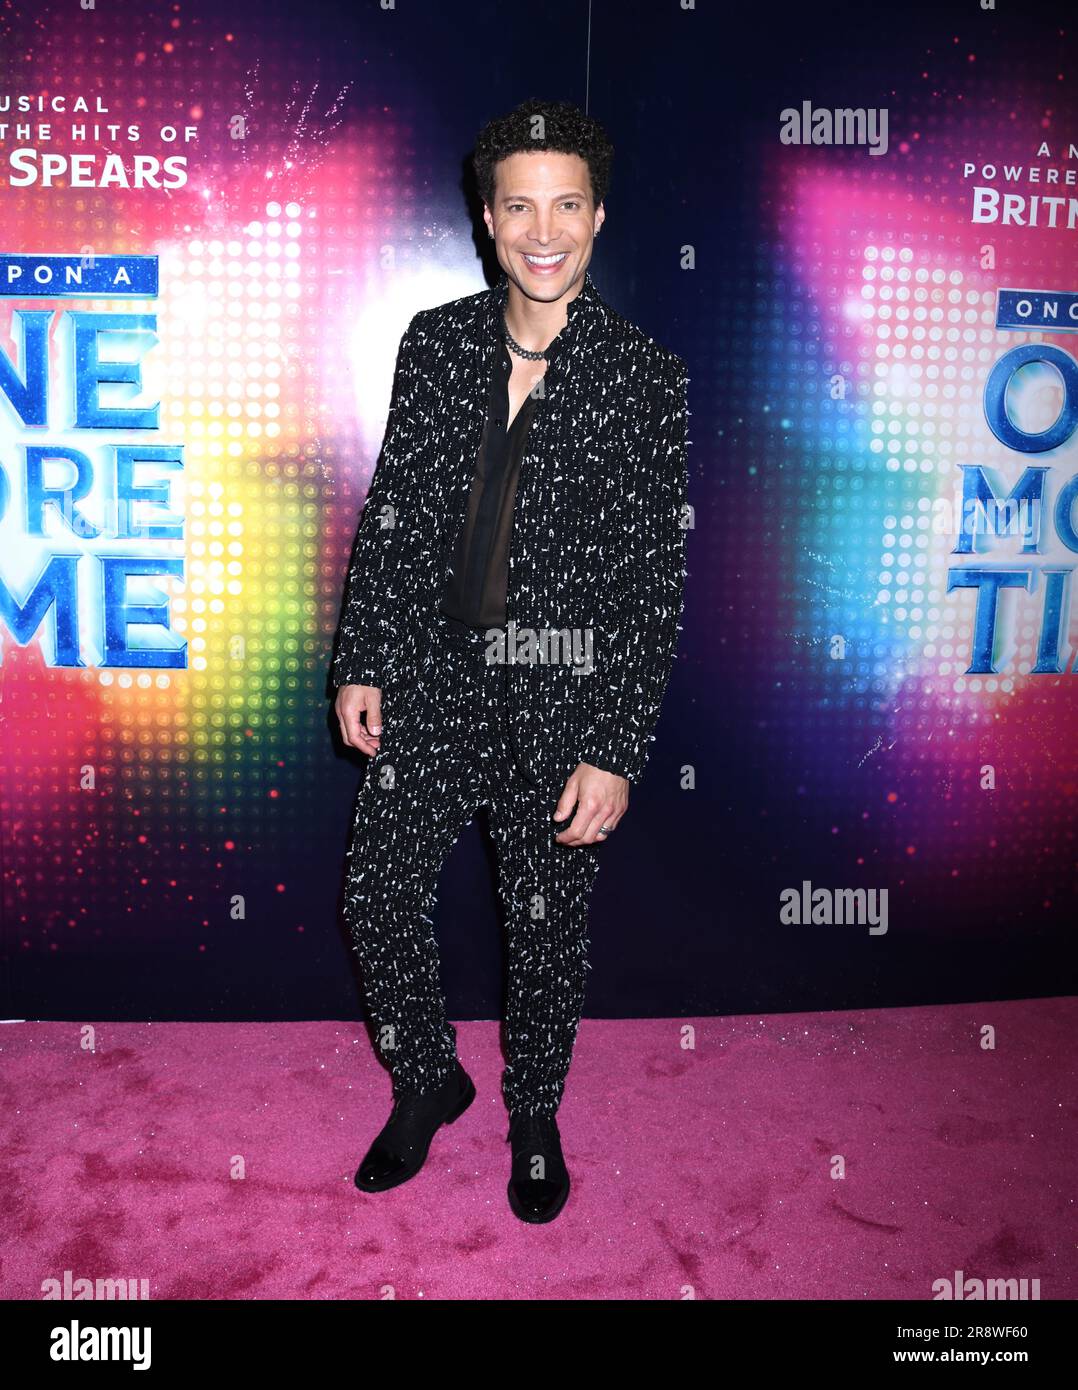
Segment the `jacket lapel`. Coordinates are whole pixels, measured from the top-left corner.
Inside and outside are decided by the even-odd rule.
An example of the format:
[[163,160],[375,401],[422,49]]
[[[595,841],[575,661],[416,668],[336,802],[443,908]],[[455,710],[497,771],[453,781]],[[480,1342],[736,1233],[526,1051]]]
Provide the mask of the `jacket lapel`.
[[[574,417],[581,415],[589,384],[598,378],[602,368],[601,344],[608,325],[608,311],[587,271],[583,288],[567,307],[567,323],[550,348],[543,395],[537,401],[522,459],[510,552],[507,616],[523,625],[539,620],[528,597],[536,558],[543,546],[542,532],[566,527],[568,535],[582,542],[581,527],[594,522],[594,514],[571,500],[585,496],[587,479],[567,476],[566,470],[579,469],[586,463],[586,452],[571,450]],[[439,404],[458,425],[458,445],[442,463],[449,465],[445,479],[447,520],[443,549],[443,585],[448,579],[454,540],[464,519],[487,413],[491,380],[496,364],[509,281],[503,273],[496,285],[478,298],[477,311],[463,326],[454,358],[438,376]]]

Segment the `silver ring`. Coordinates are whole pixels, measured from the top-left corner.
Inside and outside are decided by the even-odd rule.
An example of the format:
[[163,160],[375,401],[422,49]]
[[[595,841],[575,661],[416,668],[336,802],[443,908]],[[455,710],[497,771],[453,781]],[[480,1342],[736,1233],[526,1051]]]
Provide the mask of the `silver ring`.
[[596,833],[602,835],[607,835],[611,833],[615,827],[610,827],[604,826]]

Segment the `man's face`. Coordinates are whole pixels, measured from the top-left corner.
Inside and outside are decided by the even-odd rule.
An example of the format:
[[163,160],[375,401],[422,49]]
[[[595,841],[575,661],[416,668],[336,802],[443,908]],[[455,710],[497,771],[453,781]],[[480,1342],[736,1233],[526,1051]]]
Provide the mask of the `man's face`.
[[550,303],[560,298],[582,278],[591,259],[594,237],[605,217],[604,209],[593,205],[590,178],[586,161],[581,156],[543,151],[510,155],[495,166],[496,187],[493,207],[485,207],[484,220],[494,233],[497,258],[508,276],[528,298]]

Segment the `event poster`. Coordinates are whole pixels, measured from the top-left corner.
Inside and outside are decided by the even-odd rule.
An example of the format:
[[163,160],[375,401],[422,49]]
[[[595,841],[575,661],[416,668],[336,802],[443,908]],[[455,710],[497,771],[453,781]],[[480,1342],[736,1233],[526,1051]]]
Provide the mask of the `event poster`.
[[[411,313],[482,288],[468,212],[445,153],[462,137],[421,84],[444,16],[329,7],[317,36],[286,6],[266,6],[259,22],[226,6],[77,6],[70,17],[15,4],[5,14],[2,124],[3,445],[0,449],[0,640],[3,656],[4,944],[12,987],[40,1000],[99,973],[117,1009],[134,1002],[117,981],[139,959],[157,1008],[217,1007],[226,963],[234,1002],[254,1013],[346,1005],[350,981],[333,975],[335,895],[354,771],[334,745],[325,683],[350,544],[383,432],[396,343]],[[723,138],[706,137],[695,107],[678,114],[675,145],[640,178],[617,171],[626,224],[595,272],[690,364],[692,524],[682,644],[638,829],[644,844],[674,817],[682,860],[661,891],[688,924],[681,947],[698,969],[657,981],[667,1007],[767,1004],[769,987],[720,978],[724,947],[754,963],[800,951],[817,887],[874,889],[891,939],[1053,936],[1072,912],[1075,486],[1078,161],[1050,24],[1027,23],[1005,83],[1000,17],[978,16],[979,33],[953,36],[925,13],[922,36],[889,54],[865,44],[887,100],[868,106],[791,97],[780,67],[714,100]],[[674,21],[653,16],[658,84],[692,58]],[[667,245],[644,291],[630,262],[651,236]],[[633,111],[626,140],[654,139],[658,109]],[[680,185],[706,152],[717,173],[687,196]],[[632,895],[611,888],[611,921],[630,913]],[[619,35],[605,33],[597,53],[614,69]],[[243,942],[252,922],[273,963]],[[907,1000],[920,969],[897,965]],[[875,956],[850,967],[878,985]],[[661,910],[657,885],[642,886],[649,913]],[[678,189],[649,215],[650,190]],[[820,83],[835,79],[821,44]]]
[[[11,6],[5,14],[2,124],[3,445],[0,449],[0,640],[3,656],[4,943],[12,988],[40,1001],[99,973],[117,1009],[134,1002],[117,980],[142,960],[157,1008],[217,1007],[224,965],[241,1008],[285,1013],[346,1003],[351,982],[333,975],[335,893],[355,772],[333,744],[326,680],[348,553],[383,431],[397,339],[413,312],[481,288],[466,204],[446,154],[463,135],[421,85],[444,15],[328,7],[317,35],[286,5],[229,15],[227,5],[74,7]],[[719,941],[754,965],[801,951],[817,888],[863,887],[884,895],[891,938],[1052,937],[1070,917],[1074,872],[1073,558],[1075,554],[1078,158],[1051,24],[1026,23],[1005,81],[1001,16],[978,15],[978,31],[953,36],[928,14],[892,55],[865,43],[884,100],[865,106],[791,96],[781,66],[715,99],[716,137],[705,136],[699,112],[632,111],[626,141],[647,141],[666,120],[678,139],[640,178],[617,171],[626,224],[595,272],[690,365],[692,527],[682,645],[638,826],[642,844],[676,823],[681,861],[661,891],[687,925],[681,947],[696,970],[658,978],[667,1007],[766,1005],[769,988],[721,978]],[[652,17],[658,85],[691,56],[673,18]],[[620,36],[603,32],[594,98],[607,98]],[[652,236],[666,246],[644,291],[630,262]],[[717,173],[687,196],[680,184],[706,153]],[[611,888],[611,921],[630,913],[632,896]],[[907,1000],[920,969],[897,965]],[[642,886],[649,914],[661,910],[659,888]],[[850,967],[878,983],[875,956]],[[821,44],[820,85],[836,80]],[[649,195],[677,188],[649,215]]]

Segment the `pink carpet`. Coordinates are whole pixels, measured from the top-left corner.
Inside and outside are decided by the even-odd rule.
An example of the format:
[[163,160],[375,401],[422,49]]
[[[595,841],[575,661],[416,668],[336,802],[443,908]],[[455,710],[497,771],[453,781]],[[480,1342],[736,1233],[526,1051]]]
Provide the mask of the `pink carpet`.
[[[389,1080],[372,1055],[366,1029],[354,1023],[96,1024],[96,1051],[80,1050],[80,1023],[13,1023],[0,1026],[3,1143],[0,1296],[37,1299],[46,1278],[146,1278],[152,1299],[644,1299],[719,1298],[928,1299],[938,1277],[1039,1278],[1042,1300],[1078,1297],[1074,1203],[1076,1000],[1058,999],[862,1012],[690,1020],[696,1046],[683,1048],[684,1020],[584,1021],[559,1119],[574,1190],[562,1215],[549,1226],[527,1227],[507,1207],[508,1156],[497,1024],[459,1024],[459,1051],[480,1092],[469,1112],[437,1136],[426,1167],[412,1183],[374,1197],[352,1187],[354,1168],[389,1110]],[[995,1028],[995,1050],[980,1047],[984,1025]],[[835,1154],[845,1161],[845,1179],[831,1177]]]

